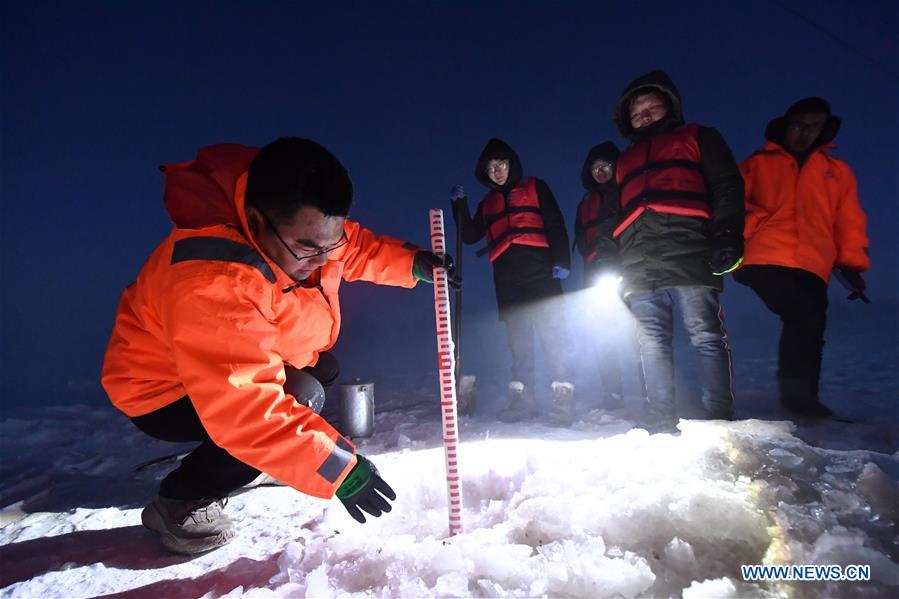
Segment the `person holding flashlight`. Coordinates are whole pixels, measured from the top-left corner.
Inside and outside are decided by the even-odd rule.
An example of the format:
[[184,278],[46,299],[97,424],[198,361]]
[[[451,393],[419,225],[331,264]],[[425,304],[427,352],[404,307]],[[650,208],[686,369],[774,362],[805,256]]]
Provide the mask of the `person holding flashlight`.
[[[597,303],[601,306],[607,297],[617,302],[619,279],[618,251],[610,232],[615,224],[610,217],[618,210],[618,189],[614,178],[616,162],[620,152],[613,141],[606,141],[591,148],[585,160],[581,173],[582,184],[586,191],[577,209],[574,246],[584,261],[584,287],[595,289]],[[621,364],[618,355],[604,334],[599,344],[598,367],[604,391],[602,405],[607,408],[620,408],[623,402]],[[604,322],[608,316],[597,306],[597,316]],[[612,323],[603,322],[602,331],[607,333]]]

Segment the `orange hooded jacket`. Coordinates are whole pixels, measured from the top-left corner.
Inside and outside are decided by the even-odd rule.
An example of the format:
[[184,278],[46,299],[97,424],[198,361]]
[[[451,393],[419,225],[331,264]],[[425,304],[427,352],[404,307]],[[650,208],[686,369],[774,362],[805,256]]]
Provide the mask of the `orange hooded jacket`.
[[858,199],[855,176],[846,163],[831,156],[821,147],[814,150],[800,169],[795,158],[779,144],[767,140],[763,150],[752,155],[739,165],[745,182],[746,209],[744,265],[777,265],[802,269],[813,273],[828,283],[834,265],[865,271],[871,266],[867,253],[866,218]]
[[130,417],[144,415],[188,395],[211,439],[238,459],[309,495],[330,499],[356,462],[354,446],[318,415],[284,392],[285,362],[298,369],[317,363],[319,353],[334,345],[340,329],[339,284],[343,278],[412,288],[417,282],[411,271],[414,252],[395,239],[377,236],[349,220],[344,227],[350,242],[332,253],[327,263],[309,280],[317,286],[300,286],[264,254],[250,235],[244,208],[247,169],[257,149],[225,144],[202,149],[194,161],[166,166],[165,204],[176,226],[149,258],[135,282],[123,293],[103,366],[102,383],[113,404]]

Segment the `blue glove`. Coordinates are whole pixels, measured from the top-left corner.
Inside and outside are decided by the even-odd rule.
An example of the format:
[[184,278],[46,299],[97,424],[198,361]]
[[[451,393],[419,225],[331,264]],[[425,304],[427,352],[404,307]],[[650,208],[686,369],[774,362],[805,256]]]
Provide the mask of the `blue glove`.
[[552,273],[553,278],[563,280],[567,278],[570,274],[570,270],[562,266],[553,266]]
[[457,184],[452,187],[450,196],[452,201],[457,201],[467,197],[466,193],[462,185]]

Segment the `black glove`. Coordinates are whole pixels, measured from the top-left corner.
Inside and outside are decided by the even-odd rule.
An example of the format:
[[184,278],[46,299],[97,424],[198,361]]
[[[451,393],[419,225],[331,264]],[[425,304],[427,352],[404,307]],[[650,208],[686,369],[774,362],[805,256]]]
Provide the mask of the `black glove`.
[[743,254],[744,244],[742,231],[728,230],[719,231],[713,238],[711,244],[711,251],[709,261],[712,274],[720,276],[734,270],[739,267],[743,260]]
[[363,456],[357,454],[357,463],[335,493],[351,516],[360,523],[365,523],[366,519],[361,510],[363,510],[374,517],[378,517],[383,513],[390,512],[392,508],[387,499],[392,501],[396,499],[396,495],[392,488],[381,478],[375,466]]
[[471,218],[469,210],[467,197],[463,197],[459,199],[451,199],[452,213],[455,223],[463,223]]
[[839,266],[834,268],[838,279],[845,287],[851,291],[847,299],[851,300],[862,299],[864,303],[870,303],[870,301],[864,293],[866,287],[866,283],[859,271],[848,267]]
[[866,283],[861,275],[860,271],[846,267],[838,267],[838,268],[852,289],[856,291],[864,291],[866,288]]
[[743,259],[742,252],[734,248],[727,247],[715,249],[711,253],[710,266],[713,274],[718,276],[723,275],[737,268],[741,264]]
[[448,253],[441,256],[429,251],[421,250],[415,254],[413,262],[413,275],[418,279],[429,283],[433,283],[433,272],[434,268],[441,267],[447,269],[448,281],[449,285],[454,288],[460,288],[462,282],[461,278],[455,276],[455,266],[452,258]]

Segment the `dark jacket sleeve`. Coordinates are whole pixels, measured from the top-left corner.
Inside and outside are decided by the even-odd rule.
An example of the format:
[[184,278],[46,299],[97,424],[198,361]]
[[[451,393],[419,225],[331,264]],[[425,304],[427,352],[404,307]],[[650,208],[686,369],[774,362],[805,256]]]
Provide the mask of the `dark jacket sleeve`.
[[455,219],[457,226],[461,228],[463,243],[470,245],[482,240],[486,234],[486,224],[482,212],[483,202],[479,202],[474,218],[470,215],[466,197],[453,205]]
[[745,219],[744,181],[729,146],[715,128],[700,127],[698,135],[698,140],[702,157],[704,178],[709,192],[713,215],[712,222],[712,247],[728,247],[738,249],[742,254],[743,248],[743,234]]
[[619,257],[617,240],[613,237],[613,233],[618,223],[620,216],[620,197],[617,188],[608,194],[600,208],[598,219],[597,257],[594,266],[598,268],[617,268]]
[[572,249],[576,248],[583,258],[587,253],[585,234],[585,228],[581,218],[581,204],[579,204],[577,209],[576,218],[574,229],[575,235],[575,239],[572,245]]
[[540,205],[546,234],[553,260],[553,265],[560,266],[570,269],[570,259],[569,238],[562,214],[555,198],[548,185],[539,178],[536,183],[538,198]]

